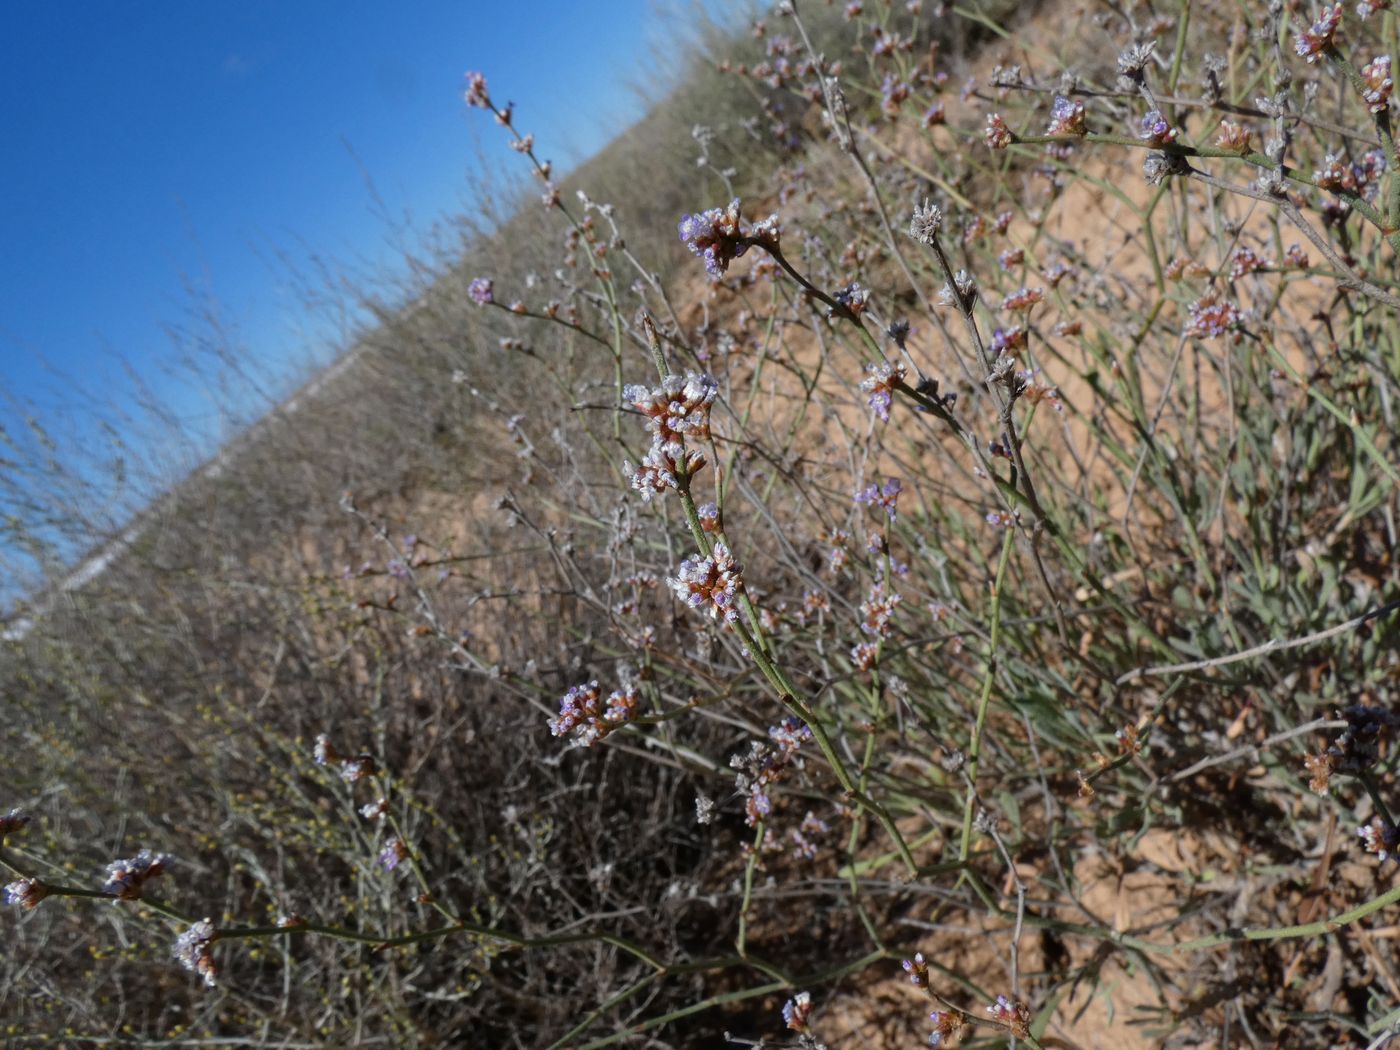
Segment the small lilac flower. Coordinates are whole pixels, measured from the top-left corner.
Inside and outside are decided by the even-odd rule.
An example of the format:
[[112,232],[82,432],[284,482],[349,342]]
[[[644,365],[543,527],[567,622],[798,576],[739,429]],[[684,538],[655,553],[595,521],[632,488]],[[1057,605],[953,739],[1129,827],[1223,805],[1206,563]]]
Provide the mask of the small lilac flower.
[[360,812],[362,817],[368,820],[378,820],[387,814],[389,807],[388,800],[384,798],[380,798],[376,801],[365,805],[361,807]]
[[[655,494],[678,488],[679,461],[659,444],[653,444],[639,465],[624,464],[624,471],[632,488],[640,492],[643,502],[649,502]],[[705,456],[697,451],[687,450],[684,455],[685,469],[687,476],[693,475],[705,465]]]
[[854,495],[855,502],[877,506],[885,510],[891,522],[897,518],[897,501],[902,488],[902,481],[897,478],[890,478],[881,485],[872,482]]
[[48,889],[40,880],[29,878],[22,878],[9,883],[5,888],[5,903],[10,906],[18,907],[27,910],[33,910],[48,895]]
[[491,104],[486,79],[480,72],[468,72],[466,76],[468,84],[468,88],[465,94],[465,100],[469,106],[481,108],[490,108]]
[[493,282],[490,278],[482,277],[476,277],[468,284],[468,294],[472,301],[480,307],[494,303],[494,289]]
[[1356,191],[1355,171],[1338,154],[1329,153],[1324,156],[1323,167],[1314,170],[1313,177],[1317,185],[1323,189],[1333,191]]
[[1317,62],[1332,46],[1335,33],[1341,21],[1343,5],[1339,2],[1329,7],[1324,6],[1308,29],[1299,29],[1295,42],[1295,52],[1310,64]]
[[859,318],[869,304],[869,292],[857,283],[853,282],[835,291],[833,297],[834,301],[847,310],[853,316]]
[[1052,102],[1051,120],[1046,133],[1050,135],[1063,136],[1082,136],[1088,133],[1085,123],[1085,109],[1082,102],[1057,95]]
[[145,882],[164,873],[166,865],[170,859],[167,855],[154,853],[148,849],[143,849],[133,858],[111,862],[107,867],[107,877],[102,891],[121,900],[140,900]]
[[720,528],[720,512],[718,506],[712,501],[697,507],[697,513],[702,529],[707,532],[717,532]]
[[991,350],[997,358],[1013,353],[1018,349],[1025,347],[1027,340],[1027,331],[1023,326],[1018,325],[1005,329],[998,327],[994,329],[990,345]]
[[378,860],[382,867],[387,871],[394,871],[408,855],[408,848],[402,840],[396,836],[390,838],[380,852]]
[[207,987],[213,988],[217,985],[218,968],[212,956],[212,945],[219,933],[208,917],[190,926],[176,940],[172,952],[182,967],[199,975]]
[[947,1045],[944,1041],[956,1038],[965,1025],[961,1015],[948,1011],[933,1011],[930,1015],[930,1020],[935,1024],[935,1030],[930,1034],[929,1043],[930,1047],[938,1048]]
[[898,78],[892,73],[887,73],[882,83],[882,111],[891,119],[896,118],[902,105],[909,97],[911,89],[909,85]]
[[984,135],[987,145],[993,150],[1002,150],[1008,148],[1014,140],[1013,134],[999,113],[988,114]]
[[946,105],[941,101],[937,101],[925,111],[922,119],[923,127],[927,129],[939,125],[946,124]]
[[1363,0],[1357,4],[1357,13],[1360,19],[1365,20],[1372,14],[1390,8],[1390,0]]
[[1241,246],[1233,253],[1231,258],[1230,279],[1233,281],[1271,265],[1270,261],[1259,256],[1251,248]]
[[905,959],[902,964],[903,968],[909,976],[910,981],[916,988],[925,988],[928,984],[928,968],[924,957],[921,952],[916,952],[912,959]]
[[1361,70],[1361,76],[1365,84],[1362,95],[1371,112],[1378,113],[1386,110],[1394,84],[1391,75],[1391,59],[1389,55],[1381,55],[1374,59]]
[[712,618],[732,622],[738,619],[737,598],[742,589],[741,569],[725,543],[717,542],[709,556],[693,555],[686,558],[678,568],[676,576],[668,580],[677,598],[699,611],[707,610]]
[[700,213],[684,215],[678,225],[679,237],[693,253],[703,259],[708,273],[716,280],[725,273],[731,261],[745,254],[751,241],[777,246],[780,234],[777,216],[770,216],[745,233],[742,226],[739,200],[735,199],[724,209],[714,208]]
[[1022,287],[1009,295],[1003,300],[1002,309],[1009,311],[1025,311],[1044,300],[1044,290],[1038,287],[1034,288]]
[[648,426],[663,449],[674,457],[681,455],[686,436],[708,441],[710,435],[710,412],[719,390],[717,381],[709,375],[689,372],[684,378],[672,372],[655,389],[633,384],[624,388],[624,397],[648,418]]
[[1376,854],[1380,865],[1396,858],[1397,848],[1400,848],[1400,829],[1381,818],[1375,818],[1372,823],[1357,829],[1367,852]]
[[875,666],[879,652],[879,642],[866,641],[858,643],[850,649],[850,656],[855,669],[862,672],[871,670]]
[[809,726],[796,717],[788,716],[776,725],[768,728],[768,735],[771,742],[778,748],[780,755],[787,759],[794,755],[804,743],[813,739],[813,732]]
[[987,1013],[997,1022],[1005,1026],[1017,1035],[1024,1035],[1028,1029],[1029,1013],[1025,1005],[1018,1001],[1014,1001],[1004,995],[998,995],[994,1003],[987,1008]]
[[[782,1012],[784,1020],[789,1030],[797,1032],[807,1032],[809,1028],[808,1019],[811,1009],[811,998],[809,992],[799,992],[785,1003]],[[859,8],[859,4],[850,4],[847,9],[853,6]]]
[[573,686],[561,699],[559,716],[548,721],[551,731],[554,736],[572,736],[574,746],[592,746],[614,730],[634,720],[639,704],[640,696],[635,686],[629,685],[622,689],[613,691],[604,702],[597,681]]
[[861,384],[861,390],[870,394],[867,404],[881,421],[888,422],[894,387],[904,379],[906,372],[904,365],[891,361],[886,361],[878,364],[867,364],[866,369],[868,376]]
[[320,765],[327,765],[339,761],[339,757],[327,734],[319,734],[316,739],[313,754],[315,762]]
[[1188,322],[1185,333],[1188,337],[1197,339],[1218,338],[1234,332],[1240,325],[1242,317],[1238,308],[1227,300],[1221,300],[1212,292],[1189,304],[1188,310]]
[[389,576],[396,579],[404,580],[410,578],[410,573],[408,567],[402,559],[394,558],[387,563],[386,569]]
[[372,756],[367,753],[362,753],[352,758],[346,758],[341,762],[340,776],[346,783],[354,783],[372,776],[378,772],[377,764]]
[[888,637],[890,629],[889,623],[895,608],[902,599],[898,593],[886,592],[884,584],[877,584],[870,592],[860,609],[863,618],[861,628],[865,633],[881,639]]
[[1154,109],[1147,112],[1142,118],[1140,124],[1139,139],[1153,146],[1165,146],[1174,142],[1177,136],[1177,130],[1173,128],[1160,111]]

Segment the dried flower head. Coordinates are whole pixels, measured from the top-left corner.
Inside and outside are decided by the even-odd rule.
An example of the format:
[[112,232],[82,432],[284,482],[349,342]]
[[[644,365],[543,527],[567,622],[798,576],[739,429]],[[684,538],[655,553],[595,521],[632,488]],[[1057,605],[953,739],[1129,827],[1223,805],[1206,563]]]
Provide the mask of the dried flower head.
[[1116,66],[1120,78],[1124,78],[1134,84],[1141,83],[1144,72],[1156,48],[1156,40],[1134,43],[1118,55]]
[[959,270],[955,275],[951,286],[945,283],[939,294],[939,300],[944,305],[957,305],[961,308],[966,309],[970,308],[976,292],[976,286],[975,279],[965,270]]
[[1221,119],[1215,142],[1217,148],[1234,151],[1243,154],[1249,152],[1250,146],[1250,132],[1246,126],[1233,122],[1227,119]]
[[943,223],[943,213],[938,206],[926,199],[921,206],[916,206],[912,214],[909,227],[910,236],[924,244],[931,245],[935,242],[937,234]]

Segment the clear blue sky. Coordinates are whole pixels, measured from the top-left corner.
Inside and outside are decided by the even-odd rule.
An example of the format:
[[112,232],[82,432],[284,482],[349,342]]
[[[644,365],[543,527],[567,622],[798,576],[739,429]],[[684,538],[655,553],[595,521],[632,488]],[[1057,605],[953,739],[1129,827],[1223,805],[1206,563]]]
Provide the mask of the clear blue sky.
[[[164,327],[187,320],[186,278],[213,297],[255,355],[299,354],[299,305],[275,254],[385,261],[385,224],[373,212],[367,174],[393,213],[410,212],[421,226],[465,201],[478,140],[502,161],[516,160],[496,127],[462,104],[463,73],[472,68],[487,73],[495,98],[515,100],[520,121],[561,168],[586,157],[640,114],[625,81],[640,71],[647,0],[377,3],[318,0],[117,3],[105,2],[12,4],[0,44],[0,143],[0,382],[9,393],[84,425],[71,392],[41,362],[78,379],[97,396],[121,400],[126,389],[119,360],[164,390],[157,374],[173,352]],[[214,417],[216,407],[174,386],[168,393],[183,414]]]

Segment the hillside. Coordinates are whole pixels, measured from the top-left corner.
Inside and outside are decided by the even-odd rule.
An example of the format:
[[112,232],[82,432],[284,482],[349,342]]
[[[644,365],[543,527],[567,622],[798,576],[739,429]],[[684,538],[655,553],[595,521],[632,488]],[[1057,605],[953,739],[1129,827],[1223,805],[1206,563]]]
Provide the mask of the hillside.
[[466,101],[525,175],[460,228],[461,251],[422,261],[346,355],[45,595],[0,650],[8,799],[0,798],[0,859],[13,875],[0,976],[0,1032],[16,1045],[912,1046],[1072,1047],[1383,1046],[1397,1023],[1391,882],[1396,589],[1394,398],[1400,373],[1393,266],[1400,201],[1381,48],[1396,46],[1397,16],[1332,12],[1297,26],[1260,8],[800,3],[733,36],[698,34],[686,79],[641,122],[557,187],[500,70],[469,81]]

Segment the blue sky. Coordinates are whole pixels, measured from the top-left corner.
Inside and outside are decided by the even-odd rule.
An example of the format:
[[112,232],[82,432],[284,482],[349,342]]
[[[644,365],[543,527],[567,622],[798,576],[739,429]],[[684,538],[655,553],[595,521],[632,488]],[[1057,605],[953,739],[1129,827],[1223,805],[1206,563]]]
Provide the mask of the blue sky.
[[497,98],[515,100],[521,128],[534,131],[545,155],[564,167],[589,155],[640,114],[624,79],[639,71],[648,0],[390,3],[248,0],[236,3],[70,3],[13,5],[8,11],[0,55],[5,105],[0,113],[0,385],[13,396],[36,404],[44,418],[67,421],[81,435],[88,409],[66,376],[95,398],[122,402],[131,389],[122,361],[194,421],[218,418],[212,399],[159,378],[173,352],[165,327],[189,322],[188,285],[211,297],[254,355],[271,362],[304,355],[309,348],[297,297],[277,254],[387,263],[385,222],[375,214],[366,175],[394,214],[410,213],[419,227],[464,206],[479,142],[497,159],[514,160],[497,128],[461,102],[464,72],[485,71]]

